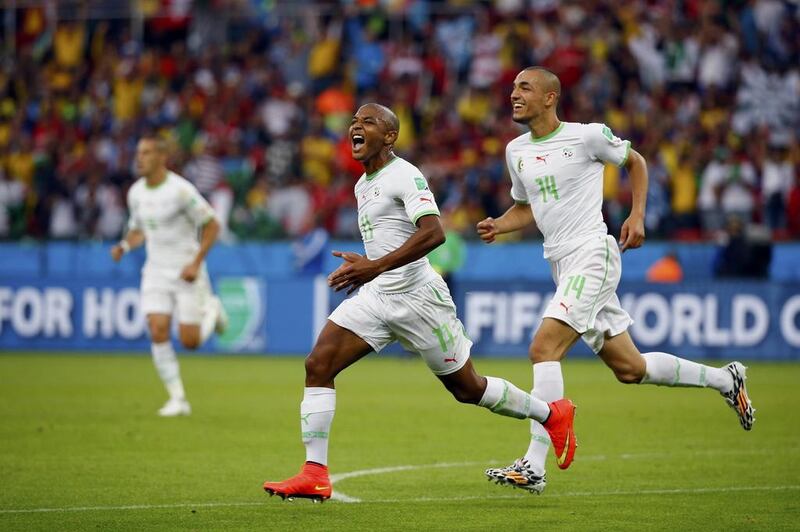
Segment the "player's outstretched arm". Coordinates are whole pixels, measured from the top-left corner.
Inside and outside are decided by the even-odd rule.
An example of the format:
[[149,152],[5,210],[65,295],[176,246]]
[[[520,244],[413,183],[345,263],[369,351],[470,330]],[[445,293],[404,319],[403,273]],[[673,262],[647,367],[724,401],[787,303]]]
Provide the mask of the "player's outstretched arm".
[[495,219],[490,217],[478,222],[476,229],[479,236],[485,243],[492,243],[498,235],[521,229],[529,224],[534,220],[532,212],[529,205],[520,203],[516,203],[499,218]]
[[392,270],[419,259],[441,244],[445,242],[445,234],[437,215],[427,215],[421,217],[417,222],[418,230],[401,246],[395,250],[374,261],[356,253],[334,251],[333,255],[344,259],[345,263],[330,275],[328,279],[329,286],[333,287],[337,292],[346,288],[348,294],[372,280],[383,272]]
[[181,278],[188,282],[193,282],[196,278],[203,262],[207,254],[216,240],[220,230],[220,226],[215,217],[212,217],[204,224],[201,233],[200,247],[193,261],[185,266],[181,274]]
[[124,254],[133,249],[142,245],[145,239],[144,234],[140,229],[133,229],[128,231],[123,239],[117,244],[113,246],[110,251],[113,260],[117,262],[121,259]]
[[625,165],[630,178],[632,189],[632,206],[630,214],[621,227],[619,242],[623,252],[627,249],[640,247],[645,239],[645,231],[644,222],[648,184],[648,172],[645,158],[635,150],[631,149]]

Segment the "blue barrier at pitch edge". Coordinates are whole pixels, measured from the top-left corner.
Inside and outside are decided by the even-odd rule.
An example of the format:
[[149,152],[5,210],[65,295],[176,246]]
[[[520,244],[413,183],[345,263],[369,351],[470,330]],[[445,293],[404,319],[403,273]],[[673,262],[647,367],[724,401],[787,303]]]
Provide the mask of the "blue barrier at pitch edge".
[[[118,264],[110,260],[109,244],[93,242],[51,242],[42,244],[30,243],[0,243],[0,278],[24,275],[41,276],[45,275],[69,277],[89,273],[96,277],[136,277],[144,261],[144,250],[136,250],[127,256]],[[541,242],[495,244],[490,246],[474,242],[468,244],[465,263],[462,269],[453,276],[457,279],[474,281],[507,280],[550,281],[550,268],[542,256]],[[208,258],[209,271],[214,275],[257,275],[269,278],[291,278],[296,276],[291,246],[288,242],[269,243],[243,243],[232,245],[218,244],[212,250]],[[686,281],[712,279],[712,264],[718,248],[709,244],[682,244],[651,242],[642,248],[623,253],[623,281],[644,280],[647,268],[669,251],[676,251],[684,268]],[[800,243],[782,243],[774,246],[769,278],[775,281],[800,281]],[[328,244],[323,265],[323,273],[328,273],[336,268],[340,261],[329,254],[332,249],[363,252],[362,243],[350,241],[333,241]]]
[[[634,281],[623,283],[618,291],[623,306],[636,322],[629,331],[641,349],[672,352],[688,358],[800,359],[800,283],[736,282],[713,282],[658,285]],[[136,279],[86,276],[75,277],[52,276],[44,278],[27,276],[0,280],[0,350],[148,351],[149,345]],[[265,280],[260,277],[216,276],[215,287],[230,317],[229,332],[205,345],[202,351],[267,353],[272,354],[307,353],[327,315],[343,298],[327,289],[324,276]],[[486,356],[526,356],[528,345],[553,291],[552,283],[532,281],[464,281],[456,283],[453,293],[465,329],[474,342],[473,353]],[[590,356],[590,351],[579,342],[571,355]]]

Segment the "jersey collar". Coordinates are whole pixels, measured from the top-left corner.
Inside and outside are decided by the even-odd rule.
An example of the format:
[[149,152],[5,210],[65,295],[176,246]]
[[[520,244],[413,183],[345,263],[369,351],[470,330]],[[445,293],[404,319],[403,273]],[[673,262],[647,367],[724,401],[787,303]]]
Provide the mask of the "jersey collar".
[[559,133],[563,128],[566,122],[561,121],[558,127],[554,130],[548,134],[541,137],[534,137],[531,132],[530,137],[531,142],[535,143],[539,143],[547,140],[553,137]]
[[365,178],[367,181],[371,181],[373,179],[384,170],[400,158],[396,156],[395,155],[393,159],[392,159],[383,166],[377,170],[370,174],[365,174]]

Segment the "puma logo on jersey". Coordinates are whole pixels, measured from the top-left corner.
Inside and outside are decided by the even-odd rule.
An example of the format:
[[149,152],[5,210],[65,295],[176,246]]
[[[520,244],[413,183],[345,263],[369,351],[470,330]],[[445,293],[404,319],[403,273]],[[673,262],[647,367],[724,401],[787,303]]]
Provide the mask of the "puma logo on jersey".
[[444,358],[444,362],[447,363],[451,363],[449,362],[456,363],[457,361],[456,356],[457,355],[453,354],[452,358]]
[[550,154],[546,154],[541,156],[539,155],[535,156],[535,161],[538,162],[540,161],[545,164],[547,163],[547,156],[548,158]]
[[431,198],[421,197],[420,200],[422,202],[426,202],[433,203],[433,202]]

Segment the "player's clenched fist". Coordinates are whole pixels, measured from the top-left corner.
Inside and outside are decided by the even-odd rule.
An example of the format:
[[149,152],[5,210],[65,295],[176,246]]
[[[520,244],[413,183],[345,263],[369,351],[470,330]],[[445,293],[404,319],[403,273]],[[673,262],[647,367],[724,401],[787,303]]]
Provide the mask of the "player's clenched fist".
[[498,233],[496,223],[493,217],[487,217],[487,218],[477,223],[477,232],[480,238],[486,243],[493,243]]

